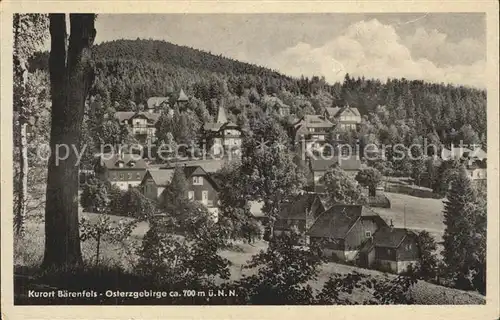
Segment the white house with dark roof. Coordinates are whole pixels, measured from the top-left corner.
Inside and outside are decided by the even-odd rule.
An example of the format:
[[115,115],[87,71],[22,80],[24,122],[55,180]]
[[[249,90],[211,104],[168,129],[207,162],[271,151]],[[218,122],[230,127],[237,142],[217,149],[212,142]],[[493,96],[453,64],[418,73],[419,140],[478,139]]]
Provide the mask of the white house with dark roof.
[[342,107],[334,106],[336,107],[327,107],[323,115],[328,119],[333,122],[338,124],[342,130],[357,130],[359,125],[360,125],[362,120],[361,115],[358,109],[347,105]]
[[95,167],[96,175],[100,178],[108,181],[122,190],[127,190],[131,187],[135,187],[139,186],[147,170],[147,165],[144,160],[138,154],[124,154],[120,153],[118,154],[104,154],[100,155]]

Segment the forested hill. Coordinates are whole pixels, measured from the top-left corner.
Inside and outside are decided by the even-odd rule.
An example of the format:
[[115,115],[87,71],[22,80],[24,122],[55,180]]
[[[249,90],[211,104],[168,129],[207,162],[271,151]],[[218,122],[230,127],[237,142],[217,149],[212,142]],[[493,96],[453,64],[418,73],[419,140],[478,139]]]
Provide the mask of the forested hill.
[[[486,92],[472,88],[398,79],[392,79],[386,82],[372,79],[356,78],[346,75],[343,83],[328,84],[321,75],[310,78],[292,78],[272,70],[194,49],[156,40],[118,40],[95,45],[96,77],[91,94],[100,97],[104,104],[111,105],[117,110],[132,110],[152,96],[163,96],[177,92],[182,88],[191,98],[201,123],[216,114],[215,102],[224,97],[226,108],[233,119],[239,117],[242,124],[248,118],[275,104],[275,99],[290,106],[291,112],[299,117],[306,113],[321,113],[325,107],[347,103],[358,108],[367,121],[364,134],[370,133],[374,139],[387,142],[396,138],[408,141],[417,136],[424,137],[431,135],[445,144],[458,137],[474,142],[486,142]],[[47,69],[48,53],[40,53],[31,63],[31,68]]]
[[262,75],[274,77],[285,77],[274,71],[266,68],[236,60],[193,48],[181,46],[164,41],[156,40],[146,40],[139,39],[135,40],[117,40],[96,45],[94,49],[97,57],[106,57],[106,59],[114,59],[137,60],[175,65],[179,67],[187,68],[197,70],[205,70],[218,73],[233,73],[237,75],[247,74],[258,75]]

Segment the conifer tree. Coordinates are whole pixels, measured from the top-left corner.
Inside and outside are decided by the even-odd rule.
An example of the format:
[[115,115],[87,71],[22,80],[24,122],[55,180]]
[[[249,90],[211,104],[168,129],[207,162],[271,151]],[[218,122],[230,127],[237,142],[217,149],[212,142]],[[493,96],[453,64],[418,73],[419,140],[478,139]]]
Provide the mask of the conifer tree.
[[444,202],[444,217],[445,231],[443,237],[443,241],[444,249],[443,254],[448,274],[455,282],[455,286],[465,289],[470,289],[469,277],[475,265],[476,246],[475,235],[477,231],[476,223],[477,217],[477,195],[475,190],[465,168],[462,167],[451,183],[451,187]]

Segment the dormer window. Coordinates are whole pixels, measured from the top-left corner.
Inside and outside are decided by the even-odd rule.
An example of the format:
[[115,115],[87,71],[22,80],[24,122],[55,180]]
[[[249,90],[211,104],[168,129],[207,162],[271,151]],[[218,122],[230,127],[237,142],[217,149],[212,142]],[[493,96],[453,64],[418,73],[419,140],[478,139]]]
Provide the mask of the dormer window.
[[130,161],[128,164],[129,167],[135,167],[136,164],[135,161]]
[[118,161],[116,165],[121,168],[124,166],[124,162],[120,160],[121,161]]

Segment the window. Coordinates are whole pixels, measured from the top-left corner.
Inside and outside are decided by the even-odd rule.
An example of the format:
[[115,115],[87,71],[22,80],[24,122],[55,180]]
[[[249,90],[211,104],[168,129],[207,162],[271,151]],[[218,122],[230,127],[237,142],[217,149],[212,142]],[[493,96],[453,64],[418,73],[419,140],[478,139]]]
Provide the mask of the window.
[[132,180],[132,173],[128,173],[127,176],[128,176],[128,180]]
[[188,198],[189,200],[193,200],[194,198],[194,191],[189,191],[188,194]]
[[371,231],[365,231],[365,237],[369,238],[370,236],[371,238],[372,233],[371,235]]
[[125,178],[124,179],[124,174],[122,173],[120,173],[120,180],[124,180]]
[[141,179],[141,175],[140,172],[137,172],[136,175],[137,180],[140,180]]
[[193,185],[203,185],[203,177],[199,176],[195,176],[194,178],[193,176]]

